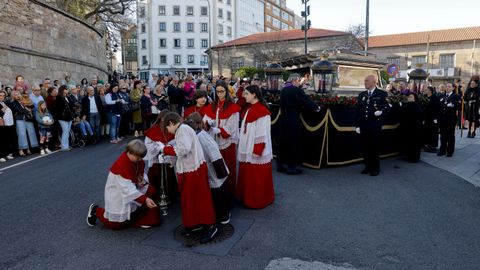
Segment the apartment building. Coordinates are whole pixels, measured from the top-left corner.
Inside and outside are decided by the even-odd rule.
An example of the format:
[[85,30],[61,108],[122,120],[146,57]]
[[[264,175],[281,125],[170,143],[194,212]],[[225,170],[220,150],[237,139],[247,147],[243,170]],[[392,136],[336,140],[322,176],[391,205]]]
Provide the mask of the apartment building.
[[293,10],[287,8],[286,4],[286,0],[265,0],[265,21],[264,23],[265,27],[264,32],[269,32],[281,30],[295,29],[295,14]]

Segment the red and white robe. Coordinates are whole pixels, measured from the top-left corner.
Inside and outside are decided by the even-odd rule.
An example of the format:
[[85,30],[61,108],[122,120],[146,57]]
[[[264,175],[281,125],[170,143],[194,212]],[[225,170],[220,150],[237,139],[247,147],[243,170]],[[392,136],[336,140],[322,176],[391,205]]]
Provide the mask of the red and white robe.
[[164,149],[164,155],[177,156],[176,167],[179,191],[181,196],[182,220],[183,225],[187,228],[192,228],[201,225],[210,225],[215,224],[216,220],[209,183],[208,176],[207,166],[202,148],[195,132],[191,127],[181,124],[176,131],[175,136],[175,146],[167,145]]
[[236,194],[237,198],[242,201],[244,205],[250,208],[263,208],[274,202],[274,192],[271,159],[272,161],[271,125],[270,111],[261,103],[257,102],[249,107],[243,117],[239,137],[238,155],[239,165],[239,170]]
[[226,181],[226,186],[229,196],[233,199],[235,192],[237,180],[237,162],[236,149],[238,141],[238,135],[239,113],[241,109],[237,104],[231,103],[224,111],[223,109],[224,101],[220,101],[217,108],[214,110],[212,105],[208,105],[204,111],[205,115],[203,119],[204,123],[214,123],[214,126],[220,129],[220,134],[213,134],[210,130],[209,134],[213,136],[218,145],[223,158],[228,168],[230,173]]
[[[176,158],[174,157],[164,157],[161,153],[161,149],[170,141],[174,139],[174,135],[170,134],[165,134],[158,125],[154,125],[144,132],[145,136],[145,144],[147,148],[147,154],[144,158],[146,165],[146,170],[150,184],[155,187],[160,196],[163,191],[167,196],[168,202],[176,201],[178,194],[177,182],[173,168]],[[162,181],[162,176],[163,178],[163,184]]]
[[203,117],[205,114],[205,110],[206,106],[200,107],[196,107],[198,106],[194,105],[187,108],[185,108],[183,115],[184,118],[188,117],[191,114],[195,112],[197,112]]
[[156,193],[156,189],[147,184],[143,186],[142,181],[144,177],[144,162],[142,160],[134,164],[128,157],[125,151],[116,161],[111,168],[107,180],[105,188],[105,208],[97,208],[96,213],[97,218],[108,228],[113,229],[122,229],[128,227],[139,227],[144,225],[155,226],[161,224],[159,208],[148,208],[145,204],[147,197],[152,198]]

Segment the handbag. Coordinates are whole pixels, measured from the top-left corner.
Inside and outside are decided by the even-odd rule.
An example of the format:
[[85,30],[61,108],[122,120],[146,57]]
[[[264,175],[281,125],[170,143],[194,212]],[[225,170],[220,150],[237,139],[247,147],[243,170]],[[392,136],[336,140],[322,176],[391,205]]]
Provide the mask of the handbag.
[[159,114],[160,112],[160,110],[154,105],[152,105],[151,108],[151,114]]

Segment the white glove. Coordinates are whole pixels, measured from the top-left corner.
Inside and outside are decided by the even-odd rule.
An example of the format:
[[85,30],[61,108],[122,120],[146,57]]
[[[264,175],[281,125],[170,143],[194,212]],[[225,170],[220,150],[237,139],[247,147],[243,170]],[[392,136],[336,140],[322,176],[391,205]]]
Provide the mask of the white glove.
[[316,112],[320,112],[321,111],[321,107],[319,105],[316,110]]
[[375,117],[376,115],[377,117],[382,115],[383,111],[375,111],[374,113]]
[[214,135],[215,133],[215,135],[221,133],[221,130],[220,129],[216,127],[212,127],[211,129]]
[[402,102],[399,102],[399,106],[402,106]]
[[215,127],[216,125],[215,120],[211,119],[207,120],[208,125],[212,127]]
[[437,124],[438,122],[436,118],[435,120],[434,118],[433,123]]
[[356,133],[358,134],[362,133],[360,131],[360,129],[358,126],[355,130]]
[[163,154],[159,154],[161,155],[158,155],[158,162],[161,163],[165,163],[165,159]]
[[451,103],[449,103],[448,102],[447,107],[451,108],[455,106]]

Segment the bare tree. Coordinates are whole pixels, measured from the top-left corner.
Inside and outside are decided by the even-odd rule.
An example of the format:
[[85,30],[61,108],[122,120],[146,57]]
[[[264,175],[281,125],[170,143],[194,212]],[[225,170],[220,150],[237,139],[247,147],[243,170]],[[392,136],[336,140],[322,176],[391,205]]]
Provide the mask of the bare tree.
[[277,62],[283,59],[289,58],[296,55],[288,44],[288,42],[281,39],[281,33],[280,30],[274,40],[260,43],[253,45],[249,52],[253,55],[253,59],[258,62],[265,64],[268,62]]
[[[346,32],[352,34],[345,39],[345,44],[343,44],[344,47],[354,50],[358,49],[359,45],[359,41],[364,39],[365,37],[366,26],[362,23],[355,25],[351,25],[344,31]],[[368,33],[371,34],[371,32]]]

